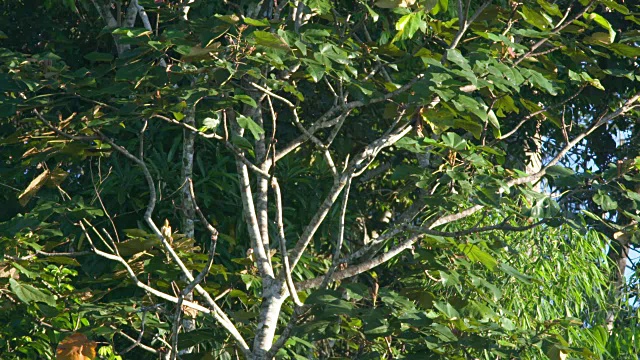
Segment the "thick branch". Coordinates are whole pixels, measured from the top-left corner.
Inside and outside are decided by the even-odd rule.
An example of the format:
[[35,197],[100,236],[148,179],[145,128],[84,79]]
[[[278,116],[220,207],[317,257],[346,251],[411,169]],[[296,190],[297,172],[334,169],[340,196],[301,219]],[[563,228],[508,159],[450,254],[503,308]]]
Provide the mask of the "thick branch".
[[413,128],[410,126],[405,126],[404,128],[400,128],[392,133],[384,136],[367,145],[364,150],[350,161],[348,167],[340,176],[331,189],[323,202],[303,232],[291,254],[292,263],[291,266],[294,269],[318,228],[324,220],[330,209],[337,199],[340,193],[350,179],[355,176],[364,171],[382,149],[392,145],[408,133]]

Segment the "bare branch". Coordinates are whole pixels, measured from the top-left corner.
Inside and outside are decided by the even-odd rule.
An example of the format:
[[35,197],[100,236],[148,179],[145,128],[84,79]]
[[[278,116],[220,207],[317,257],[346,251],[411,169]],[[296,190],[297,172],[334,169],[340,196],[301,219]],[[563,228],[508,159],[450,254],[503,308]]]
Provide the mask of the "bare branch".
[[100,138],[96,136],[78,136],[69,134],[59,129],[52,124],[42,116],[38,110],[34,109],[33,111],[36,116],[48,127],[52,130],[58,135],[70,140],[83,141],[92,141]]
[[90,251],[66,252],[46,252],[38,250],[33,254],[20,257],[15,256],[7,254],[4,254],[3,257],[8,260],[17,261],[24,261],[29,260],[35,258],[39,256],[46,257],[53,257],[58,256],[69,257],[73,258],[83,256],[90,255],[93,253]]
[[337,199],[341,191],[350,179],[365,170],[370,163],[374,160],[376,156],[382,149],[392,145],[408,133],[413,128],[410,126],[406,126],[397,130],[392,133],[384,136],[367,145],[363,151],[352,159],[344,172],[339,177],[331,189],[323,202],[301,235],[291,255],[292,262],[291,266],[293,270],[320,225]]
[[[135,347],[139,347],[144,350],[150,352],[157,355],[158,351],[157,350],[149,346],[143,344],[136,339],[130,336],[123,331],[117,328],[113,327],[117,334],[118,334],[122,336],[126,339],[134,343]],[[126,353],[124,352],[120,352],[120,354]]]
[[[130,338],[132,339],[130,340],[135,340],[132,345],[131,345],[125,349],[119,352],[119,354],[123,354],[127,353],[137,347],[143,347],[143,344],[141,343],[144,333],[145,329],[144,329],[146,318],[146,311],[144,311],[141,318],[141,328],[137,339]],[[129,338],[129,336],[123,333],[125,337]],[[155,348],[154,350],[153,348],[154,352],[155,354]]]
[[[153,211],[155,207],[156,199],[156,191],[152,176],[143,160],[139,159],[122,147],[114,143],[111,139],[96,131],[98,135],[115,149],[141,167],[148,185],[150,195],[146,211],[144,217],[145,221],[162,243],[165,249],[176,263],[188,281],[193,281],[194,278],[190,270],[188,270],[155,223],[152,218]],[[236,341],[245,355],[250,354],[250,349],[236,328],[225,313],[218,306],[208,292],[203,289],[200,285],[196,285],[196,291],[205,298],[208,304],[213,310],[214,317],[232,336]],[[185,300],[184,304],[189,303]],[[177,298],[174,298],[177,303]]]
[[[459,14],[459,19],[460,27],[457,33],[452,42],[448,48],[448,50],[452,50],[456,48],[469,27],[482,12],[491,4],[492,0],[488,0],[483,3],[469,19],[466,19],[466,15],[462,13]],[[441,60],[442,64],[446,63],[447,59],[447,52],[445,52]],[[462,8],[462,4],[461,0],[459,2],[459,12]],[[468,12],[469,8],[468,9],[469,4],[468,3],[466,11]]]
[[585,84],[578,89],[578,91],[566,99],[560,102],[549,107],[544,108],[534,112],[524,117],[512,130],[505,134],[497,138],[497,140],[503,140],[511,136],[523,125],[530,119],[542,113],[559,107],[576,98],[584,89],[586,86]]
[[343,244],[344,238],[345,220],[350,189],[351,185],[351,178],[349,178],[345,187],[342,206],[339,220],[338,231],[335,247],[332,259],[332,263],[324,278],[320,287],[322,289],[326,288],[339,264],[340,256]]
[[[248,170],[246,165],[238,159],[236,159],[236,165],[240,186],[241,197],[243,206],[243,215],[247,228],[251,242],[251,246],[255,255],[258,269],[259,272],[265,282],[274,277],[273,269],[270,263],[263,244],[261,230],[259,224],[253,197]],[[242,136],[243,129],[238,125],[235,119],[231,120],[232,129],[237,135]]]
[[195,210],[201,220],[211,234],[211,238],[209,254],[208,260],[204,267],[196,277],[182,290],[182,294],[185,295],[193,291],[196,286],[202,282],[209,272],[212,265],[214,261],[215,251],[217,245],[218,235],[218,231],[209,223],[204,215],[198,206],[195,200],[195,195],[193,187],[193,182],[190,177],[188,180],[190,194],[194,204]]
[[278,231],[278,240],[280,244],[280,249],[282,256],[283,268],[285,280],[288,290],[294,302],[298,306],[302,306],[303,304],[300,300],[297,294],[294,283],[291,277],[291,270],[288,257],[288,253],[286,247],[286,239],[284,230],[282,197],[279,185],[277,179],[274,177],[271,182],[275,194],[276,204],[276,219]]
[[[379,97],[371,99],[366,103],[358,100],[334,106],[326,112],[315,122],[307,129],[309,134],[313,134],[320,129],[333,126],[341,121],[341,118],[347,111],[373,104],[383,102],[388,100],[399,94],[403,93],[412,88],[415,83],[424,78],[425,74],[423,73],[417,75],[406,83],[406,84],[395,90]],[[279,160],[308,140],[309,138],[305,133],[284,147],[277,155],[276,159]]]
[[[79,224],[92,248],[92,251],[96,254],[107,259],[115,261],[121,264],[125,269],[129,275],[130,279],[134,282],[135,285],[141,288],[149,293],[166,300],[174,303],[178,303],[178,298],[155,289],[138,280],[137,276],[128,263],[120,256],[103,252],[96,247],[92,239],[83,222],[82,221],[77,224]],[[213,313],[211,310],[196,303],[185,301],[184,305],[207,314]],[[92,225],[85,220],[90,227]]]

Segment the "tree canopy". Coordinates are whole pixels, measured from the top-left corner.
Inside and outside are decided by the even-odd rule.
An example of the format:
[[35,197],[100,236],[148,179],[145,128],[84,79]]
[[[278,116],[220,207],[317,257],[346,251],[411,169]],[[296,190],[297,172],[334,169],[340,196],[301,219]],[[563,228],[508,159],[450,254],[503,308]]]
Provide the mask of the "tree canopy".
[[331,359],[637,359],[639,347],[636,267],[628,253],[640,242],[640,132],[638,128],[640,7],[631,1],[595,0],[517,1],[495,0],[182,0],[15,0],[2,3],[0,42],[0,245],[0,348],[3,359]]

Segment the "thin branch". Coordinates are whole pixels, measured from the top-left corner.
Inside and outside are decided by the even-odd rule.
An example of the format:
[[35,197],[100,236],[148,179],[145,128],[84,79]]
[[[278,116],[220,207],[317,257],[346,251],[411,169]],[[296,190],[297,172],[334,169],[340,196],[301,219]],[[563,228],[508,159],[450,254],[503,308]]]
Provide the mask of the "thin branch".
[[[178,303],[178,298],[155,289],[138,280],[137,276],[130,266],[122,257],[104,252],[98,249],[95,245],[83,222],[82,221],[78,223],[85,235],[94,253],[100,256],[117,262],[124,266],[130,278],[134,283],[136,285],[149,293],[166,300],[174,303]],[[210,309],[209,309],[193,302],[185,301],[184,305],[207,314],[213,313]],[[87,221],[87,225],[91,225]]]
[[[549,35],[553,35],[557,34],[565,28],[576,20],[581,17],[590,9],[592,5],[596,3],[596,0],[591,0],[584,8],[584,9],[573,16],[569,21],[564,21],[567,19],[568,15],[572,9],[572,6],[569,6],[568,10],[563,18],[555,28],[551,31]],[[523,60],[533,55],[536,49],[537,49],[549,40],[551,36],[548,36],[540,40],[533,45],[528,52],[524,54],[514,62],[514,66],[518,66]]]
[[[141,328],[138,337],[138,338],[133,342],[134,343],[124,350],[119,352],[120,355],[127,353],[137,347],[141,347],[143,346],[141,343],[142,339],[145,329],[146,311],[145,310],[142,314],[141,323]],[[125,334],[127,337],[129,336]]]
[[544,112],[546,112],[564,105],[565,104],[574,99],[583,91],[586,86],[586,84],[579,88],[577,92],[561,102],[534,112],[524,117],[512,130],[505,134],[497,138],[497,140],[503,140],[511,136],[523,125],[530,119]]
[[291,254],[291,267],[294,269],[312,238],[322,222],[337,199],[340,193],[350,179],[365,170],[370,163],[374,160],[376,156],[382,149],[392,145],[407,134],[413,128],[408,125],[393,132],[374,141],[368,145],[356,156],[350,161],[346,169],[334,184],[329,193],[304,230]]
[[430,227],[416,226],[407,226],[407,230],[425,235],[431,235],[445,237],[459,237],[486,232],[498,230],[505,231],[521,232],[529,230],[547,222],[547,218],[537,222],[523,226],[516,226],[506,225],[504,222],[500,224],[482,227],[475,227],[468,229],[457,231],[450,231],[452,232],[434,230]]
[[200,219],[205,225],[211,236],[210,239],[210,248],[208,260],[204,267],[196,277],[182,290],[182,294],[185,295],[193,291],[196,286],[202,282],[209,272],[212,265],[213,265],[216,247],[219,233],[208,221],[198,206],[195,200],[195,195],[193,186],[193,182],[191,178],[188,179],[190,195],[193,200],[194,208]]
[[178,353],[178,343],[179,331],[181,327],[181,320],[183,310],[182,307],[182,303],[184,302],[185,294],[181,292],[178,297],[178,301],[176,304],[176,308],[172,326],[171,335],[171,343],[170,360],[176,360]]
[[77,136],[69,134],[61,130],[56,127],[42,116],[38,110],[34,109],[33,111],[36,116],[48,127],[52,130],[58,135],[70,140],[83,141],[92,141],[100,138],[96,136]]
[[271,182],[271,184],[275,194],[276,204],[276,219],[278,231],[278,240],[280,244],[280,250],[282,255],[282,259],[284,271],[285,282],[289,292],[294,302],[298,306],[302,306],[303,304],[300,300],[297,294],[294,283],[291,276],[291,270],[288,257],[288,253],[286,247],[286,239],[284,230],[282,197],[279,185],[277,179],[274,177]]
[[267,89],[253,82],[249,82],[249,84],[268,95],[281,101],[288,105],[291,109],[297,107],[291,102],[287,99],[274,93]]
[[[158,352],[157,350],[149,346],[143,344],[136,339],[130,336],[123,331],[115,327],[111,327],[116,331],[116,333],[122,336],[126,339],[134,343],[135,347],[138,347],[146,351],[153,353],[153,354],[157,354]],[[121,354],[125,352],[120,352]]]
[[[261,230],[259,225],[247,166],[240,160],[236,158],[236,167],[240,184],[240,189],[244,219],[245,221],[251,242],[251,247],[256,258],[257,266],[258,270],[264,281],[268,281],[274,277],[273,269],[269,261],[265,248],[263,244]],[[243,129],[238,125],[236,120],[232,117],[231,121],[232,129],[237,135],[242,136]],[[271,176],[268,174],[267,179]]]
[[60,256],[69,257],[73,258],[83,256],[90,255],[93,253],[90,251],[66,252],[46,252],[38,250],[33,254],[20,257],[15,256],[7,254],[4,254],[3,257],[8,260],[17,261],[24,261],[29,260],[35,258],[39,256],[46,257],[51,257]]
[[[149,200],[144,217],[145,221],[162,243],[165,249],[176,263],[186,278],[190,281],[194,280],[192,273],[188,270],[155,223],[152,218],[153,211],[156,203],[156,191],[152,176],[143,160],[139,159],[122,147],[116,144],[111,139],[96,131],[101,138],[108,143],[119,152],[141,167],[149,189]],[[236,340],[242,351],[246,356],[250,356],[250,350],[242,336],[228,317],[216,303],[208,292],[199,285],[196,285],[196,291],[205,298],[208,304],[213,310],[214,317],[231,335]],[[185,300],[184,304],[191,303]],[[177,303],[177,298],[173,298]],[[204,307],[197,305],[201,308]]]
[[[519,178],[513,179],[507,182],[507,188],[513,186],[536,181],[546,174],[546,171],[552,166],[556,164],[579,142],[598,128],[616,117],[624,114],[637,106],[636,102],[640,99],[640,91],[627,100],[619,109],[612,113],[601,117],[594,123],[592,127],[577,136],[560,151],[548,164],[535,174]],[[426,231],[423,233],[415,234],[389,250],[385,253],[357,265],[351,266],[344,270],[335,273],[332,280],[336,281],[351,277],[371,269],[386,262],[399,254],[406,249],[411,248],[416,241],[425,235]],[[476,205],[472,207],[454,214],[443,216],[434,221],[421,231],[428,230],[431,234],[444,233],[431,231],[436,227],[468,217],[484,208],[482,205]],[[322,284],[324,277],[320,276],[313,279],[302,282],[296,285],[299,290],[304,290],[316,287]],[[465,234],[463,232],[449,233],[444,232],[445,236]],[[524,229],[524,228],[513,227],[513,230]],[[500,194],[504,191],[501,187]]]
[[291,335],[292,331],[298,320],[304,312],[308,310],[309,306],[305,305],[300,307],[295,307],[290,319],[278,338],[273,344],[267,353],[266,359],[275,358],[275,354],[282,348]]
[[[417,75],[399,88],[382,96],[371,99],[367,102],[357,100],[334,106],[327,111],[315,122],[307,129],[309,134],[313,134],[320,129],[332,126],[340,122],[341,118],[346,111],[386,101],[411,89],[415,83],[424,78],[425,73],[417,74]],[[307,135],[304,134],[284,147],[277,155],[277,160],[281,159],[289,153],[297,148],[307,140],[309,139]]]
[[[456,35],[447,50],[452,50],[456,48],[469,27],[482,12],[491,4],[492,0],[487,0],[479,7],[471,17],[467,20],[465,14],[459,14],[459,18],[462,18],[461,25]],[[441,60],[442,64],[446,63],[447,59],[447,52],[445,52]],[[460,0],[459,2],[459,10],[462,6]],[[467,7],[466,11],[468,12],[469,8]]]
[[244,163],[249,169],[265,178],[269,178],[270,174],[264,171],[258,167],[249,160],[244,156],[242,151],[226,139],[214,133],[207,134],[201,131],[192,126],[164,116],[155,114],[150,117],[160,119],[167,122],[180,126],[195,133],[199,136],[209,139],[214,139],[222,141],[225,146],[229,149],[236,158]]
[[325,289],[327,286],[339,264],[340,256],[343,245],[344,240],[345,220],[349,195],[351,184],[351,178],[349,178],[345,187],[342,204],[338,227],[338,233],[337,237],[334,251],[332,259],[332,263],[324,278],[320,287],[321,289]]

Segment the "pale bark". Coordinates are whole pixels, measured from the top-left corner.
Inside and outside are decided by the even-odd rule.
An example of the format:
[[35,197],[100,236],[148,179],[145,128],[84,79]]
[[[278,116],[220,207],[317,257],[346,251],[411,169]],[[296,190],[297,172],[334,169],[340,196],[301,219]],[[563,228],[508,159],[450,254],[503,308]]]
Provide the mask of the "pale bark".
[[[182,228],[182,233],[189,238],[195,238],[195,232],[194,223],[195,217],[195,204],[191,193],[189,184],[193,176],[193,165],[195,149],[195,134],[187,130],[183,130],[183,147],[181,177],[181,188]],[[187,106],[184,122],[187,124],[195,127],[195,104]],[[196,324],[195,319],[187,318],[183,318],[181,322],[185,332],[189,332],[196,329]],[[184,300],[193,301],[193,294],[191,291],[184,295]],[[183,353],[189,353],[193,352],[194,348],[190,348],[184,349]],[[181,280],[186,281],[186,279],[183,275]],[[178,336],[177,331],[175,336]]]

